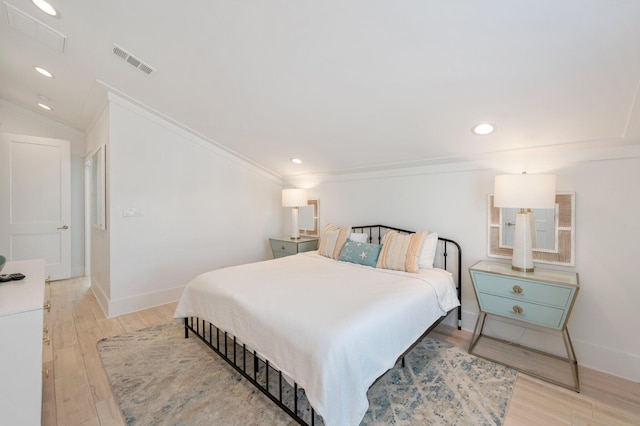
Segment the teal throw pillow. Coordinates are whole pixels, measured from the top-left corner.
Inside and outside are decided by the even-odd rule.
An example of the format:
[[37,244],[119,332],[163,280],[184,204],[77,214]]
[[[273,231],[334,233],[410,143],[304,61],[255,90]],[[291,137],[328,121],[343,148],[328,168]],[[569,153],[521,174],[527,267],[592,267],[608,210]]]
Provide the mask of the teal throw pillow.
[[357,242],[347,239],[337,260],[359,264],[367,266],[375,267],[380,253],[381,245]]

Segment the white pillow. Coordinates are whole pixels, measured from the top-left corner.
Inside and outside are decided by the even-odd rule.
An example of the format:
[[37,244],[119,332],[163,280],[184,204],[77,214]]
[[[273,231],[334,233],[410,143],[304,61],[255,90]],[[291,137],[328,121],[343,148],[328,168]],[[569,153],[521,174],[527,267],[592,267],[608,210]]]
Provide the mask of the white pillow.
[[368,241],[368,234],[364,233],[360,233],[352,232],[349,237],[350,240],[356,242],[363,243],[367,243]]
[[420,268],[433,268],[434,261],[436,253],[438,241],[438,233],[428,233],[421,251],[418,262]]

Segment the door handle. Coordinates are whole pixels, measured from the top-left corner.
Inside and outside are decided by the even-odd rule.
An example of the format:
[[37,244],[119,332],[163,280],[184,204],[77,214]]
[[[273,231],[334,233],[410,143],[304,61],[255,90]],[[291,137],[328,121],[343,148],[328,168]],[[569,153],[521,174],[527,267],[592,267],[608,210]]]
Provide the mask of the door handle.
[[56,228],[59,230],[64,230],[69,229],[69,226],[65,225],[60,227]]

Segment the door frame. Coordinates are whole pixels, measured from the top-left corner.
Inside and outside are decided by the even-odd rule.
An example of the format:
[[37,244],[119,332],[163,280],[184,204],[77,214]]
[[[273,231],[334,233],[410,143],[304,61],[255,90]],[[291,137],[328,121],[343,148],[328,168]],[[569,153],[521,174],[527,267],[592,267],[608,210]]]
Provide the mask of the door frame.
[[91,276],[91,195],[91,153],[85,157],[83,164],[84,172],[84,213],[85,245],[84,261],[85,267],[85,276]]

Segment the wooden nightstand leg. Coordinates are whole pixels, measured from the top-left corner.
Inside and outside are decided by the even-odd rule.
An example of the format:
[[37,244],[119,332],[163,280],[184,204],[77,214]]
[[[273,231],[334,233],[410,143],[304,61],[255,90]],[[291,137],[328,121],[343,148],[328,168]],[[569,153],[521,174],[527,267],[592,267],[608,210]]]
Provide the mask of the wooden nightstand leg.
[[569,363],[572,372],[575,385],[575,391],[579,393],[579,376],[578,369],[577,360],[571,339],[567,328],[564,328],[562,332],[563,339],[567,353],[567,359]]
[[[471,353],[475,345],[481,336],[484,326],[487,315],[486,313],[480,312],[477,319],[473,334],[471,340],[468,352]],[[476,336],[477,333],[477,338]]]

